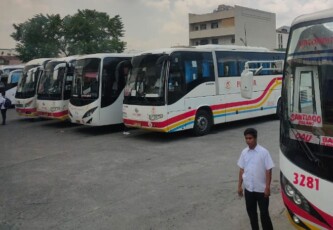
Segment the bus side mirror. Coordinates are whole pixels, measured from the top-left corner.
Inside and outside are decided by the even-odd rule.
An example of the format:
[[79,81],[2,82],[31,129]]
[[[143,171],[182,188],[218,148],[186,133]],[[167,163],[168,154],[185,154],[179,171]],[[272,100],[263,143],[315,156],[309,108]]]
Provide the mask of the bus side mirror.
[[253,84],[253,72],[250,71],[245,69],[242,73],[241,76],[241,95],[243,98],[250,99],[252,98]]

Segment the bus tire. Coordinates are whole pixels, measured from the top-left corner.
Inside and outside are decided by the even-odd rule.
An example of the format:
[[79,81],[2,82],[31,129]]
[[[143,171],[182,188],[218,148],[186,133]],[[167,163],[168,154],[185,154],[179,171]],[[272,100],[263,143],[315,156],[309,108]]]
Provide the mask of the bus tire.
[[193,130],[194,135],[198,136],[202,136],[208,134],[211,129],[212,125],[212,120],[211,116],[207,111],[203,110],[199,110],[196,115],[195,118]]

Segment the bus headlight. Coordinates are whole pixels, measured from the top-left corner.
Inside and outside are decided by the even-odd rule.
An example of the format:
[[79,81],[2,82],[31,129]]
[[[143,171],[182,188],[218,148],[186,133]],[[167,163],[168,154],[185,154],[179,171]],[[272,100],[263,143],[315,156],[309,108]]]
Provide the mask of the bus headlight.
[[293,215],[293,221],[298,224],[300,224],[301,221],[300,220],[296,215]]
[[285,193],[289,198],[294,203],[304,210],[310,213],[311,209],[309,204],[308,202],[305,198],[290,182],[281,174],[281,181],[282,187]]
[[301,205],[302,204],[302,200],[300,196],[299,194],[298,196],[297,192],[293,197],[294,202],[298,205]]
[[285,185],[285,190],[286,194],[290,197],[294,197],[295,193],[294,189],[288,184]]
[[85,118],[91,116],[97,108],[96,106],[95,108],[93,108],[89,110],[84,114],[83,118]]

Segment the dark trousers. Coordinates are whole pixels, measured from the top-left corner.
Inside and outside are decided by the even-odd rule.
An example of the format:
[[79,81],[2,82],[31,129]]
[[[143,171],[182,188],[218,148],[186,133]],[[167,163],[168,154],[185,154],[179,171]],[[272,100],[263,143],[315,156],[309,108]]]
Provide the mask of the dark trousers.
[[258,204],[260,212],[260,217],[263,230],[273,230],[271,219],[269,215],[269,208],[268,210],[269,204],[269,197],[264,197],[264,193],[252,192],[250,192],[245,189],[245,195],[246,207],[248,215],[250,219],[252,230],[259,230],[258,218],[257,211],[257,204]]
[[6,113],[7,109],[1,109],[2,121],[3,126],[6,122]]

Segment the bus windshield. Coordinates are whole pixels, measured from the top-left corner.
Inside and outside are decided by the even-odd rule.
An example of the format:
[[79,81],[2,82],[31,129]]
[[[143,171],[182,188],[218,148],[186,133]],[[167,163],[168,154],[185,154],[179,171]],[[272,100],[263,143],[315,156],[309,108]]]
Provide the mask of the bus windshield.
[[167,55],[163,54],[149,54],[145,55],[142,55],[132,58],[132,68],[130,72],[128,80],[124,92],[125,100],[133,102],[143,103],[148,102],[162,104],[164,103],[164,96],[165,74],[165,62]]
[[99,95],[99,76],[101,59],[99,58],[87,58],[85,59],[77,60],[76,66],[75,66],[73,86],[72,91],[72,95],[70,95],[74,98],[78,98],[97,99]]
[[22,76],[20,80],[19,81],[16,94],[16,97],[21,98],[25,98],[32,97],[35,95],[36,85],[37,85],[38,79],[40,72],[38,68],[36,68],[37,65],[31,65],[24,67],[24,71]]
[[284,82],[282,95],[286,113],[282,116],[281,135],[281,149],[288,159],[305,170],[327,180],[333,181],[333,77],[333,58],[332,54],[333,46],[333,22],[325,20],[318,23],[304,23],[297,27],[293,28],[290,34],[291,38],[289,47],[287,51],[287,57],[284,76]]
[[54,61],[47,63],[47,64],[43,73],[40,80],[37,93],[39,98],[42,97],[47,97],[58,98],[60,99],[62,91],[62,84],[64,76],[64,73],[65,69],[63,68],[56,68],[56,66],[65,62],[59,62]]

